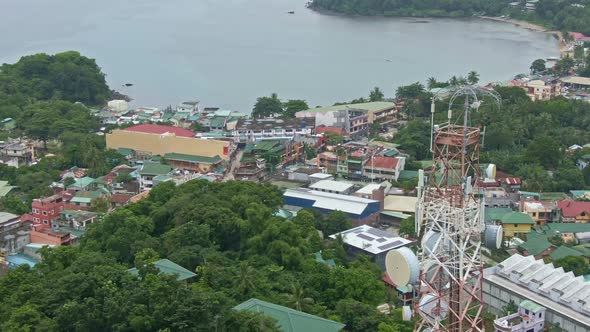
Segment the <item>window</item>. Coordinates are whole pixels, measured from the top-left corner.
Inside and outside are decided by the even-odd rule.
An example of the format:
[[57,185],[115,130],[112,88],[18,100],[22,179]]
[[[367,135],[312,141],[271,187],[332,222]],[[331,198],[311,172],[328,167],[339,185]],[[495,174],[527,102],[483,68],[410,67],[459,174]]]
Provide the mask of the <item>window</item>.
[[43,220],[43,224],[46,224],[47,226],[48,222],[47,220]]
[[47,211],[42,211],[42,214],[45,216],[47,216]]
[[33,218],[34,222],[40,222],[39,218]]
[[37,209],[33,209],[33,213],[35,214],[39,214],[39,210]]
[[538,317],[541,318],[542,317],[542,313],[540,312],[539,311]]
[[534,211],[532,214],[533,217],[536,217],[537,215],[536,211],[535,213]]
[[518,224],[514,224],[514,228],[517,228],[518,226]]
[[53,208],[51,211],[51,214],[54,214],[55,212]]

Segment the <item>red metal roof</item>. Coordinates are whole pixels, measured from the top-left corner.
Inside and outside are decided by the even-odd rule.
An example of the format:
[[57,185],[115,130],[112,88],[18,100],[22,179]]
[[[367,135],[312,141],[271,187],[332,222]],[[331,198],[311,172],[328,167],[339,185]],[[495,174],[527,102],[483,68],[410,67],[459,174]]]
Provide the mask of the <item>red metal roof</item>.
[[194,137],[195,133],[190,130],[178,127],[171,126],[167,126],[151,124],[141,124],[133,126],[123,129],[123,130],[135,132],[147,133],[154,134],[160,134],[170,133],[180,137]]
[[569,32],[569,35],[573,37],[576,40],[586,41],[590,41],[590,37],[586,36],[582,33],[578,32]]
[[580,201],[562,200],[564,201],[557,201],[557,205],[561,210],[564,217],[572,218],[580,215],[583,213],[590,214],[590,202]]
[[499,180],[503,183],[505,183],[509,185],[521,185],[522,183],[521,179],[517,177],[509,177]]
[[133,196],[134,195],[118,193],[120,194],[115,194],[111,195],[111,202],[118,204],[127,204]]
[[377,156],[373,158],[372,159],[371,157],[367,163],[367,167],[373,167],[373,163],[374,164],[374,168],[391,169],[395,169],[398,163],[399,158],[391,157]]

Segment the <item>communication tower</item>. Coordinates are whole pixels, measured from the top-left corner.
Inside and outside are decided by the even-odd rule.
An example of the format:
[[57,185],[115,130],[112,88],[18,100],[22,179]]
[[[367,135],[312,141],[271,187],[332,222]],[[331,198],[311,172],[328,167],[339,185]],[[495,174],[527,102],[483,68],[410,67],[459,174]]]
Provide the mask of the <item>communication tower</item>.
[[[480,176],[479,159],[482,131],[480,127],[471,126],[470,113],[477,110],[482,102],[481,96],[490,96],[489,100],[498,103],[500,99],[496,94],[474,86],[458,87],[450,99],[448,111],[447,122],[438,125],[434,125],[434,97],[431,110],[432,121],[431,150],[433,154],[433,164],[426,185],[424,179],[424,172],[420,172],[418,190],[419,202],[416,213],[416,227],[420,240],[421,248],[420,257],[421,269],[418,282],[419,296],[415,309],[418,319],[415,331],[439,331],[466,332],[483,331],[482,264],[481,255],[484,226],[482,193],[479,188]],[[457,121],[453,119],[452,113],[457,103],[462,104]]]

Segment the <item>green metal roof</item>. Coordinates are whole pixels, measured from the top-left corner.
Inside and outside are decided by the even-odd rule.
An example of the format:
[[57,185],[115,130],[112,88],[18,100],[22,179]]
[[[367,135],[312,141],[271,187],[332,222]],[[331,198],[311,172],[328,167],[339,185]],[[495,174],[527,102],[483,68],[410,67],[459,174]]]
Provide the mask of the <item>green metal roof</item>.
[[576,200],[587,198],[590,198],[590,190],[570,190],[570,192],[573,198]]
[[535,256],[540,254],[551,247],[552,247],[552,245],[547,239],[539,238],[532,238],[519,245],[518,247],[522,249],[527,251],[529,255],[531,255]]
[[408,180],[412,179],[417,178],[419,177],[419,173],[418,171],[402,170],[400,173],[398,180]]
[[80,197],[76,196],[71,199],[71,202],[76,203],[91,203],[92,199],[93,198],[87,197]]
[[217,154],[215,157],[209,157],[193,155],[180,154],[176,153],[168,153],[164,155],[165,160],[166,159],[173,160],[178,160],[199,163],[207,163],[214,164],[222,160]]
[[140,175],[160,175],[167,174],[172,171],[172,167],[158,163],[144,163],[139,172]]
[[8,185],[8,181],[0,181],[0,197],[4,197],[13,189],[17,187]]
[[505,214],[500,221],[504,224],[529,224],[533,225],[535,223],[534,222],[531,216],[525,213],[517,212],[510,212],[512,213]]
[[562,245],[550,254],[550,256],[553,261],[570,256],[583,256],[583,254],[582,253],[578,251]]
[[76,179],[75,183],[69,186],[67,187],[69,188],[73,188],[71,187],[77,188],[79,188],[83,189],[87,187],[95,181],[95,179],[90,177],[84,177],[82,178]]
[[401,219],[406,219],[410,217],[411,217],[411,215],[390,211],[381,211],[380,213],[384,215],[385,215]]
[[85,231],[83,230],[76,229],[72,227],[66,226],[61,226],[60,229],[70,232],[73,235],[77,237],[80,237],[85,234]]
[[383,154],[384,156],[389,157],[395,157],[399,155],[401,153],[395,148],[391,148],[391,149],[384,153]]
[[129,148],[118,148],[117,151],[120,154],[126,157],[134,153],[134,150]]
[[234,307],[234,309],[239,311],[246,310],[257,312],[260,312],[277,320],[279,327],[285,332],[312,332],[316,331],[329,332],[334,332],[342,330],[345,326],[345,324],[326,319],[289,308],[253,298]]
[[484,218],[486,222],[498,221],[502,220],[502,219],[505,215],[514,212],[509,208],[490,208],[486,207],[484,210]]
[[529,300],[525,300],[521,302],[519,306],[532,312],[535,313],[543,309],[544,309],[544,307]]
[[225,125],[225,120],[227,120],[223,117],[216,117],[218,116],[211,118],[209,121],[209,127],[219,128],[221,127],[222,129]]
[[287,149],[286,148],[285,145],[277,145],[268,151],[268,153],[278,153],[283,151]]
[[571,247],[575,250],[579,252],[583,255],[587,257],[590,257],[590,244],[588,243],[584,244],[583,244]]
[[538,228],[544,232],[550,234],[558,232],[563,233],[575,233],[590,232],[590,223],[549,223]]
[[565,193],[561,192],[548,192],[546,193],[540,193],[539,199],[542,200],[562,200],[570,198]]
[[357,164],[361,164],[362,162],[362,160],[348,159],[345,161],[348,163]]
[[249,143],[245,145],[244,150],[244,154],[250,154],[252,153],[255,146],[255,144],[251,143]]
[[[153,262],[154,266],[163,274],[170,275],[176,275],[178,281],[183,280],[191,278],[197,275],[196,274],[185,268],[167,259],[160,259],[160,260]],[[132,268],[127,270],[130,274],[139,275],[139,270],[136,268]]]
[[390,108],[394,108],[397,104],[390,102],[370,102],[366,103],[350,104],[331,106],[323,107],[309,109],[302,112],[330,112],[346,110],[347,108],[353,110],[359,110],[367,112],[370,111],[374,112],[384,110]]
[[281,143],[280,141],[276,140],[266,140],[258,143],[254,146],[253,151],[268,151],[274,148],[276,145]]
[[293,217],[293,213],[287,210],[283,209],[279,209],[272,215],[286,219],[290,219]]
[[325,260],[322,255],[322,253],[323,252],[319,251],[315,253],[314,254],[316,262],[324,264],[331,268],[334,268],[336,265],[335,261],[332,259]]

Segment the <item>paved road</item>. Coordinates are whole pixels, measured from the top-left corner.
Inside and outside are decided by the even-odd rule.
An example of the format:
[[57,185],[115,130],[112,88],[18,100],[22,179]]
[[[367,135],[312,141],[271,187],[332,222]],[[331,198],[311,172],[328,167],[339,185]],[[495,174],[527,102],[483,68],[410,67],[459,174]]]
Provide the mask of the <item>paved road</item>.
[[239,162],[241,159],[243,154],[243,150],[239,150],[236,154],[231,163],[229,171],[227,172],[225,177],[223,181],[225,182],[226,181],[235,180],[234,176],[234,172],[237,167],[239,167],[240,162]]

